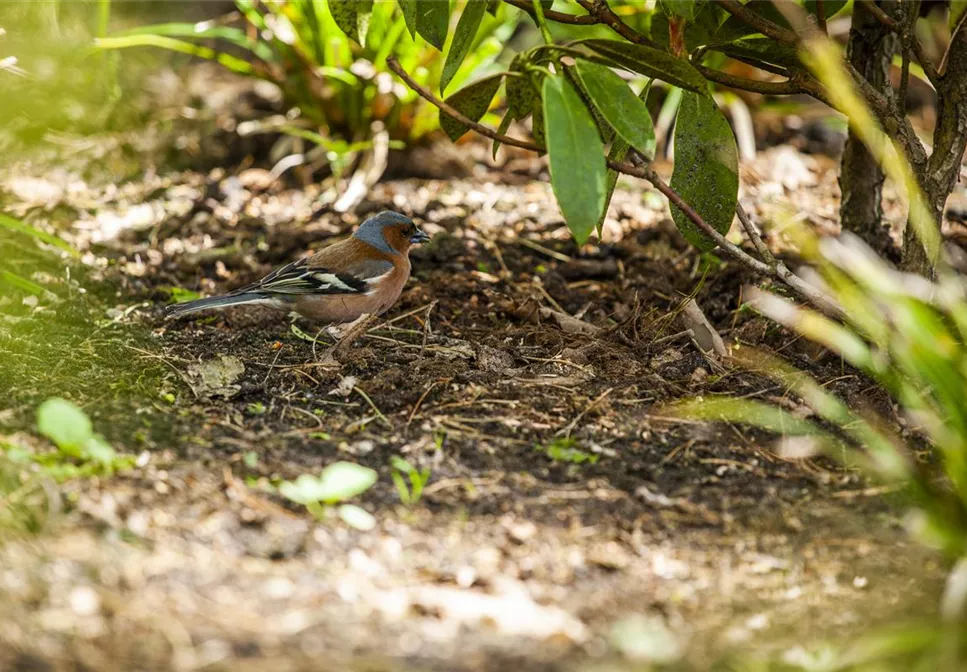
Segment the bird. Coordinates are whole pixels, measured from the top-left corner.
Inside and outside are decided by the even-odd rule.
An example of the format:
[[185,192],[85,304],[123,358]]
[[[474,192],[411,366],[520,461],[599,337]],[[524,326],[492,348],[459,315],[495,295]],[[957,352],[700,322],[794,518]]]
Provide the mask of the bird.
[[299,315],[310,320],[332,325],[353,322],[365,316],[382,314],[395,304],[411,272],[411,266],[408,254],[411,246],[428,242],[431,238],[409,218],[398,212],[384,211],[367,218],[348,239],[331,245],[314,254],[278,268],[260,280],[225,294],[171,305],[166,308],[166,319],[175,319],[200,311],[242,305],[261,305]]

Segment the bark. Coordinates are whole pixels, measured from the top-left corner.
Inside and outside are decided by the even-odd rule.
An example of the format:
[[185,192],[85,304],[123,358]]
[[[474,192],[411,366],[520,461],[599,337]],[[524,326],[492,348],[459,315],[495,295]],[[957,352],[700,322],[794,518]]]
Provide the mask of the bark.
[[[885,252],[892,246],[888,232],[881,222],[882,214],[881,200],[884,172],[859,138],[850,130],[841,161],[840,182],[842,198],[840,212],[842,228],[858,235],[877,251]],[[847,49],[847,59],[876,91],[889,96],[891,59],[899,44],[897,36],[874,18],[862,3],[855,4]],[[897,3],[892,0],[886,0],[879,4],[888,15],[894,16]]]
[[[948,50],[945,66],[937,85],[937,122],[933,138],[933,151],[923,167],[916,166],[919,181],[939,229],[947,199],[959,179],[967,141],[967,26],[954,34]],[[932,273],[936,260],[929,259],[913,233],[912,227],[908,225],[905,232],[902,265],[905,270],[927,275]]]

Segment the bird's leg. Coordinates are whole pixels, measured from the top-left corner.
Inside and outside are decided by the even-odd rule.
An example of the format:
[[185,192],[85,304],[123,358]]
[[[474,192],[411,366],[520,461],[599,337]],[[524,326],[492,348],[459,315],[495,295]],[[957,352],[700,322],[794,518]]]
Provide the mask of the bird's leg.
[[352,322],[344,325],[333,325],[325,328],[325,331],[337,341],[334,345],[326,349],[318,360],[322,362],[330,362],[347,354],[351,345],[371,327],[377,316],[372,314],[364,314]]

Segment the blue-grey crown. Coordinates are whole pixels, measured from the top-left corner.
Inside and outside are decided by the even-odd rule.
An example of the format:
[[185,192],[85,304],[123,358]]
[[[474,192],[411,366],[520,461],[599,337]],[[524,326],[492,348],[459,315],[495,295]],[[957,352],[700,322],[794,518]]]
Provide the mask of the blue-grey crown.
[[404,224],[413,224],[412,220],[401,213],[389,211],[383,211],[368,218],[361,224],[353,235],[358,239],[363,241],[384,252],[395,254],[396,252],[387,242],[383,234],[383,227]]

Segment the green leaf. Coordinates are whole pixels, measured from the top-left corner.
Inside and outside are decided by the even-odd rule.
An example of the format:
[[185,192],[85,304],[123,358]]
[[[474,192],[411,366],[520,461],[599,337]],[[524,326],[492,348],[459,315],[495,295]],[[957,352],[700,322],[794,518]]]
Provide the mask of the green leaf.
[[625,81],[608,67],[578,58],[575,70],[591,100],[619,137],[643,154],[650,158],[654,156],[656,145],[655,134],[650,114],[644,102],[636,96]]
[[949,26],[951,33],[951,42],[959,29],[964,29],[963,25],[967,20],[967,0],[951,0],[949,14]]
[[368,512],[358,506],[352,505],[341,505],[338,510],[339,517],[349,526],[362,531],[369,531],[375,528],[376,524],[376,519]]
[[[734,217],[738,191],[738,157],[736,143],[728,122],[710,97],[685,92],[679,111],[675,132],[675,160],[671,186],[710,226],[723,235],[728,232]],[[688,241],[705,252],[715,247],[715,241],[701,230],[677,207],[671,206],[674,223]]]
[[357,464],[348,462],[337,462],[324,469],[318,477],[307,474],[300,475],[296,480],[283,482],[278,489],[281,494],[292,501],[306,505],[321,502],[329,504],[347,500],[369,489],[378,479],[375,471]]
[[[506,133],[510,126],[513,120],[511,116],[508,112],[503,118],[498,128],[498,134],[502,135]],[[496,156],[501,144],[500,140],[494,139],[492,146],[492,158],[496,161]]]
[[356,3],[351,0],[329,0],[328,4],[330,12],[336,25],[349,37],[358,43],[360,42],[357,20],[357,10]]
[[579,43],[607,59],[608,63],[693,91],[706,94],[708,89],[706,81],[698,71],[686,61],[670,54],[644,45],[638,45],[620,41],[600,39],[590,39]]
[[787,67],[800,67],[801,63],[798,53],[794,47],[777,43],[771,39],[761,38],[749,38],[736,41],[730,44],[710,47],[712,50],[721,52],[729,56],[740,58],[747,61],[760,61]]
[[23,277],[8,271],[0,269],[0,280],[22,291],[38,296],[43,296],[47,290],[43,287]]
[[251,76],[255,71],[251,63],[232,55],[186,41],[159,35],[127,35],[129,36],[98,38],[94,39],[94,46],[99,49],[118,49],[145,46],[157,47],[176,52],[183,53],[216,62],[236,73]]
[[322,499],[327,502],[337,502],[346,500],[356,496],[368,490],[377,480],[377,473],[372,469],[351,462],[339,461],[325,468],[320,475],[320,480],[326,493]]
[[449,0],[415,0],[417,6],[416,27],[418,33],[432,45],[442,52],[446,41],[449,22]]
[[659,0],[658,5],[665,16],[674,16],[684,18],[690,20],[694,18],[695,10],[698,3],[694,0]]
[[115,33],[113,37],[120,37],[134,35],[151,35],[200,39],[207,38],[221,39],[251,52],[263,61],[269,62],[275,60],[275,54],[266,42],[250,38],[242,29],[234,27],[221,25],[213,25],[207,21],[197,23],[170,23],[141,26]]
[[456,73],[467,54],[470,50],[487,6],[487,0],[468,0],[458,22],[441,75],[440,84],[440,92],[444,92],[446,88]]
[[415,39],[417,32],[417,4],[416,0],[398,0],[398,4],[402,12],[407,29],[413,39]]
[[546,151],[546,122],[542,104],[540,97],[535,95],[533,101],[532,126],[532,136],[535,143],[541,148]]
[[560,76],[547,76],[543,84],[543,110],[552,186],[560,208],[571,232],[578,244],[583,244],[594,229],[605,207],[606,181],[606,167],[601,139],[592,117],[575,90],[565,78]]
[[37,411],[37,421],[38,431],[56,444],[60,449],[75,452],[84,447],[93,436],[93,428],[90,420],[83,410],[67,400],[55,397],[47,400],[41,404]]
[[507,76],[506,94],[508,110],[508,116],[516,120],[522,120],[531,114],[533,99],[536,93],[528,75],[524,70],[528,61],[526,55],[522,53],[517,55],[511,63],[510,72],[519,73],[518,76]]
[[[445,102],[473,121],[479,121],[487,111],[494,96],[499,88],[503,76],[498,74],[480,80],[461,89],[447,98]],[[467,126],[440,111],[439,116],[441,127],[451,140],[455,142],[469,130]]]
[[36,228],[22,221],[0,213],[0,229],[5,229],[26,235],[47,244],[54,246],[76,258],[80,257],[80,253],[71,246],[70,244],[58,237]]
[[84,452],[87,458],[104,466],[113,466],[117,456],[117,454],[113,447],[109,444],[100,436],[91,436],[84,445]]
[[[619,176],[618,172],[609,168],[607,172],[606,191],[605,206],[596,225],[596,230],[600,239],[603,234],[603,226],[608,213],[610,204],[616,185]],[[625,159],[630,148],[629,144],[619,137],[616,137],[612,144],[611,148],[608,155],[608,159],[620,162]]]
[[[703,45],[712,44],[712,35],[720,28],[716,15],[717,7],[708,10],[699,12],[695,20],[686,22],[684,36],[686,49],[690,52]],[[655,13],[652,18],[649,33],[652,40],[664,50],[669,50],[669,20],[664,14]]]

